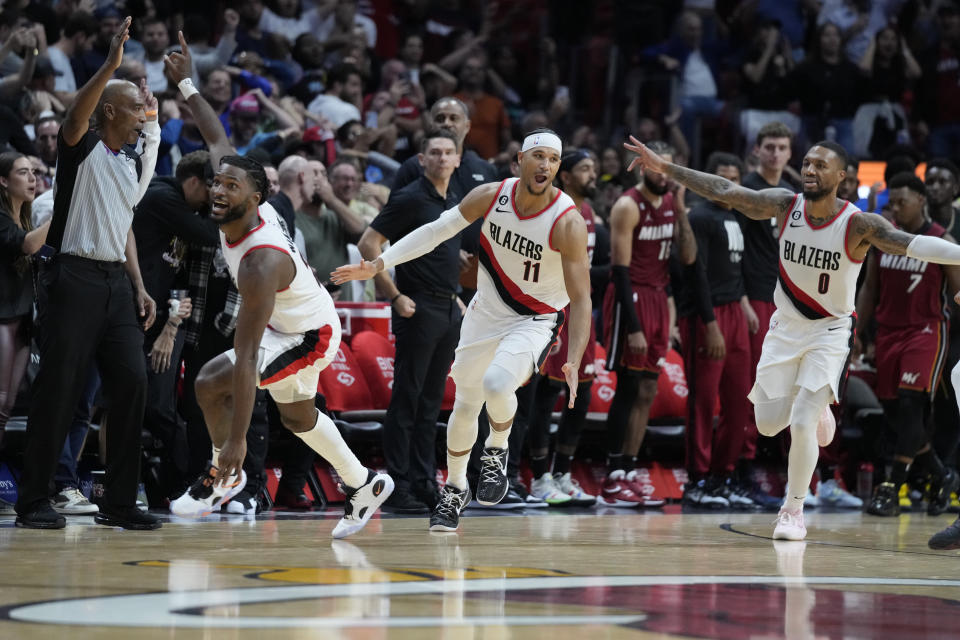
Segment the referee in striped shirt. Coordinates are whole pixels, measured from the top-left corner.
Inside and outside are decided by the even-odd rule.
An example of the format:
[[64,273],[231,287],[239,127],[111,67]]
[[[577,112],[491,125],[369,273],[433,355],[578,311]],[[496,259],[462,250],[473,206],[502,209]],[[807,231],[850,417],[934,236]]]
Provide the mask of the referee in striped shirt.
[[[54,190],[54,211],[47,242],[56,252],[41,271],[38,301],[40,364],[27,426],[23,473],[18,492],[16,525],[31,528],[63,528],[66,521],[50,507],[51,480],[92,361],[96,361],[110,408],[104,497],[95,522],[130,529],[159,529],[160,520],[136,509],[141,432],[146,393],[146,369],[142,351],[144,327],[152,325],[156,305],[143,288],[132,230],[133,208],[142,196],[154,172],[160,133],[156,118],[157,102],[143,82],[140,88],[129,82],[110,79],[121,62],[131,20],[128,16],[112,40],[106,62],[77,94],[57,137],[58,167]],[[142,156],[137,154],[134,146],[141,136],[144,140]],[[94,130],[89,128],[91,115],[96,117]]]

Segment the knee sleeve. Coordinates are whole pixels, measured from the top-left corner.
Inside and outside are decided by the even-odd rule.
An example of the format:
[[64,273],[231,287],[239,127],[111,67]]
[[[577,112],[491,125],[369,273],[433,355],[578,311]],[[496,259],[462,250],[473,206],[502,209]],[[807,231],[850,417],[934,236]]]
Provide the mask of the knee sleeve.
[[454,406],[448,423],[447,436],[447,448],[452,451],[469,451],[476,441],[478,430],[478,418],[483,405],[483,393],[479,388],[469,387],[457,387]]
[[801,389],[793,403],[790,418],[791,430],[804,429],[815,429],[823,411],[829,403],[832,391],[826,386],[813,393],[806,389]]
[[518,381],[516,374],[496,363],[492,363],[488,368],[483,378],[483,391],[489,417],[493,422],[500,423],[507,422],[513,419],[518,405],[515,391],[522,381]]
[[754,403],[755,421],[759,433],[768,437],[774,436],[785,428],[789,423],[793,399],[791,396],[775,399],[770,399],[759,385],[756,399]]

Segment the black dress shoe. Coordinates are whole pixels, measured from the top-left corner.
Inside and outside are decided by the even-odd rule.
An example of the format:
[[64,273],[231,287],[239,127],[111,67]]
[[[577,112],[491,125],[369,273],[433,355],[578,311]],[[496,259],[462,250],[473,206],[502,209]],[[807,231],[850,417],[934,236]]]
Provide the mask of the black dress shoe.
[[120,507],[111,505],[101,504],[99,513],[94,516],[94,521],[98,524],[133,530],[155,530],[161,527],[161,521],[155,516],[140,511],[136,506]]
[[432,511],[438,503],[440,498],[440,492],[434,481],[430,480],[426,480],[416,484],[412,488],[412,492],[415,499],[423,503]]
[[425,514],[431,511],[424,503],[419,501],[409,492],[404,490],[396,489],[384,503],[381,507],[383,511],[391,513],[408,514]]
[[19,513],[15,521],[17,527],[40,529],[60,529],[65,527],[66,521],[64,517],[55,511],[47,500],[43,500],[38,502]]

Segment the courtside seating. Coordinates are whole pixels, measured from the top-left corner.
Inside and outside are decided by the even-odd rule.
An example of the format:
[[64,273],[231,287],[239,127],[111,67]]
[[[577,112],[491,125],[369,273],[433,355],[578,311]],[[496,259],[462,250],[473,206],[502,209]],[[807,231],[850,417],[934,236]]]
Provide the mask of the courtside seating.
[[394,367],[395,349],[388,339],[375,331],[362,331],[353,336],[350,348],[355,357],[364,376],[372,398],[372,409],[386,410],[389,406],[394,378]]

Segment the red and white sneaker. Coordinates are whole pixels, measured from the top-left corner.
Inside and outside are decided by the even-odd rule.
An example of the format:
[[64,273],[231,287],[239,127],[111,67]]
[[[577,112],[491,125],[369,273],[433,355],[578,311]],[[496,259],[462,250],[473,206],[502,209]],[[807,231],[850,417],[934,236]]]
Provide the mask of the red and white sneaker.
[[665,504],[665,500],[652,494],[652,485],[642,482],[636,468],[625,475],[625,479],[634,493],[640,498],[639,506],[649,508],[661,507]]
[[804,540],[807,532],[804,521],[802,508],[791,511],[782,507],[777,516],[776,525],[773,535],[773,540],[785,540],[800,541]]
[[829,405],[824,408],[818,423],[816,433],[819,447],[825,447],[829,445],[834,438],[836,430],[836,420]]
[[625,473],[623,469],[618,469],[611,472],[607,477],[603,485],[600,498],[600,502],[606,506],[619,507],[637,507],[641,505],[643,499],[635,492],[631,483],[626,480]]

